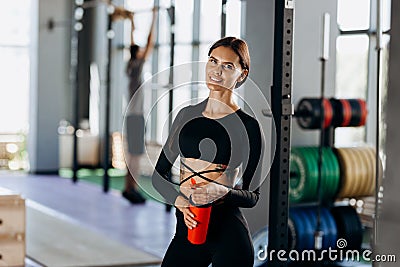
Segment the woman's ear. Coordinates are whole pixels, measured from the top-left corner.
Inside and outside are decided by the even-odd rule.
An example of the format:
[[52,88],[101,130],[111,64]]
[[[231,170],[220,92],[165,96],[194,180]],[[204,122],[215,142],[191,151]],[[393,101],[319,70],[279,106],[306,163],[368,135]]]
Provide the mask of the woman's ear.
[[248,70],[244,69],[246,70],[243,70],[241,74],[237,80],[238,83],[239,81],[239,83],[243,81],[247,76],[248,74]]

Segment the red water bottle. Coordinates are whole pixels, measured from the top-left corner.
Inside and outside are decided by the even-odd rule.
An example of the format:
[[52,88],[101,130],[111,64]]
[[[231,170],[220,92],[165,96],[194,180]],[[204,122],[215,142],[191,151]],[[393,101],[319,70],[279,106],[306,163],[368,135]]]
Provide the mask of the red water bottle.
[[193,244],[203,244],[206,240],[208,228],[209,220],[211,212],[211,206],[206,207],[202,207],[190,206],[189,208],[191,212],[195,215],[195,219],[197,222],[197,226],[191,229],[188,229],[188,240]]
[[[190,205],[189,210],[195,215],[195,219],[197,222],[197,226],[193,228],[192,229],[188,228],[188,240],[193,244],[203,244],[206,240],[207,235],[208,227],[211,211],[211,205],[205,206],[201,206],[197,207],[197,206]],[[194,179],[190,180],[194,185],[196,183]]]

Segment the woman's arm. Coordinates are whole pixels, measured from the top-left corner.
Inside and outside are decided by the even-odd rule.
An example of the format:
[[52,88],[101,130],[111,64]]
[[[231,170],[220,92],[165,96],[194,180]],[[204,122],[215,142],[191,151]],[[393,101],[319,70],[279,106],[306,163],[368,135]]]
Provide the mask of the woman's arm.
[[[244,171],[242,177],[243,182],[242,189],[231,189],[224,199],[225,202],[239,207],[250,208],[255,206],[259,199],[259,188],[261,185],[261,169],[263,157],[263,139],[260,128],[259,124],[256,120],[252,120],[245,124],[246,129],[249,143],[249,148],[248,161]],[[250,191],[250,185],[252,182],[258,186],[254,191]]]
[[155,41],[155,24],[158,12],[156,8],[153,8],[153,15],[149,34],[147,39],[147,43],[144,51],[144,55],[143,58],[146,59],[148,58],[152,51],[154,47]]
[[182,121],[184,109],[181,109],[178,113],[172,125],[169,135],[157,161],[152,177],[152,183],[154,187],[165,199],[168,204],[175,204],[176,198],[180,195],[179,185],[177,185],[172,182],[172,178],[171,169],[176,159],[179,154],[179,146],[178,141],[179,133],[183,123]]

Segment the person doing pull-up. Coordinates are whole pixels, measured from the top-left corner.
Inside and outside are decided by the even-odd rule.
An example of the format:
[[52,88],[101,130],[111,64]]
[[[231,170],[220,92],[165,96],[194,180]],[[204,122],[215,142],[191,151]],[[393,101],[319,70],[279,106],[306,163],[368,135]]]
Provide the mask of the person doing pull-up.
[[140,174],[140,159],[144,152],[144,116],[143,103],[144,99],[143,92],[137,89],[143,84],[142,73],[144,64],[150,55],[154,47],[155,38],[154,37],[155,23],[157,15],[157,9],[153,7],[153,13],[152,20],[146,46],[142,47],[136,44],[134,37],[134,32],[135,28],[134,23],[133,14],[129,13],[123,12],[131,22],[131,31],[130,58],[128,62],[126,70],[129,80],[129,97],[133,102],[129,104],[129,108],[126,119],[127,131],[128,152],[126,156],[126,160],[129,167],[125,179],[125,184],[122,196],[132,204],[143,203],[145,202],[145,198],[139,193],[137,184],[134,178],[138,178]]

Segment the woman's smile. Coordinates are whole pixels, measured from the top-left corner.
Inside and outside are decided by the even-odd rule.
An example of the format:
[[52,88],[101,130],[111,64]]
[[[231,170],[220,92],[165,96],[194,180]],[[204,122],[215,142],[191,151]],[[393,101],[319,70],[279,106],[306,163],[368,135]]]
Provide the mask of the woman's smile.
[[223,80],[220,78],[218,78],[214,76],[209,76],[210,80],[217,83],[221,83]]

